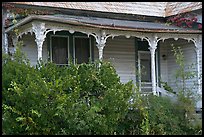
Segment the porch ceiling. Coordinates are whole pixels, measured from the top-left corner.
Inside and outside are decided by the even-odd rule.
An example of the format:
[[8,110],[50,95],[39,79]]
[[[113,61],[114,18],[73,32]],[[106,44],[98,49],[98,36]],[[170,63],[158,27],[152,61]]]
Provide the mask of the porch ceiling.
[[155,22],[143,22],[139,21],[123,20],[112,19],[93,17],[76,16],[66,15],[32,15],[23,19],[17,23],[17,24],[6,29],[6,32],[8,32],[17,27],[22,26],[34,20],[42,20],[47,21],[54,22],[77,25],[104,29],[127,30],[133,31],[148,32],[154,32],[183,33],[202,33],[202,31],[189,28],[183,28],[171,25],[166,25],[165,23]]

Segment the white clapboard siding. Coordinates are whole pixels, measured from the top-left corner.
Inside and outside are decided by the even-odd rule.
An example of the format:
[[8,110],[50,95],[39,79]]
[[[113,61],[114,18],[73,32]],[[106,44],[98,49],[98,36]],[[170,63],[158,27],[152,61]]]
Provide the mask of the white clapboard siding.
[[[112,62],[116,70],[116,71],[120,78],[121,82],[125,83],[129,81],[129,80],[133,80],[135,83],[135,45],[134,38],[130,38],[128,39],[124,37],[116,37],[113,39],[109,38],[106,43],[103,54],[103,59],[108,61]],[[97,60],[98,58],[98,49],[95,45],[94,47],[94,59]]]
[[[24,46],[23,46],[22,50],[26,55],[30,61],[31,65],[34,66],[37,64],[37,45],[35,41],[35,35],[27,34],[28,35],[23,35],[23,38],[22,38]],[[43,60],[47,60],[48,58],[47,45],[46,38],[43,44]]]
[[[190,64],[194,63],[194,68],[190,69],[190,71],[194,71],[198,70],[195,68],[197,67],[196,62],[196,53],[194,49],[195,47],[193,42],[189,42],[185,40],[180,39],[176,41],[172,39],[167,39],[169,40],[165,40],[165,42],[161,42],[160,45],[160,53],[161,57],[164,53],[167,57],[166,61],[162,59],[162,57],[160,58],[161,66],[161,75],[164,81],[168,82],[168,83],[176,92],[177,88],[176,89],[177,85],[176,84],[180,85],[182,83],[175,83],[176,79],[175,74],[177,68],[178,70],[178,66],[176,62],[175,61],[175,57],[174,57],[171,45],[172,44],[175,46],[180,46],[184,54],[185,64],[188,65],[192,65]],[[197,75],[195,75],[195,78],[187,80],[186,83],[187,87],[189,88],[193,88],[194,91],[197,91],[197,87],[195,84],[197,81]]]
[[[161,44],[160,49],[160,76],[161,74],[160,80],[164,82],[167,82],[168,80],[168,76],[167,61],[167,45],[165,44],[162,43],[164,42],[160,42],[160,46]],[[166,59],[165,60],[161,57],[164,55],[166,56]]]

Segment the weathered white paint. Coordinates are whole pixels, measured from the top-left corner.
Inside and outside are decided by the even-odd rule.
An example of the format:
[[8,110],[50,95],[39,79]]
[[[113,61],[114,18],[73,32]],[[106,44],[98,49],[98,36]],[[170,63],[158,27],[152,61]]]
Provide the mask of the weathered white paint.
[[42,46],[46,36],[45,31],[46,33],[45,23],[33,22],[32,25],[33,32],[35,33],[35,41],[37,45],[38,60],[41,60],[42,58]]
[[[127,31],[111,30],[107,30],[103,29],[86,27],[80,26],[75,26],[56,23],[55,23],[47,21],[40,22],[42,21],[34,21],[32,22],[22,26],[19,28],[20,32],[19,36],[18,37],[29,32],[34,32],[36,36],[35,40],[38,46],[38,58],[39,60],[42,56],[42,46],[41,46],[48,32],[53,31],[53,32],[65,30],[73,32],[73,30],[79,32],[89,35],[91,35],[95,37],[97,45],[95,45],[99,47],[99,59],[102,60],[103,56],[103,49],[105,46],[106,40],[108,37],[121,36],[127,36],[136,37],[147,40],[150,46],[150,50],[152,54],[152,70],[151,68],[152,74],[152,91],[155,95],[157,87],[156,89],[155,62],[155,52],[157,44],[158,41],[167,39],[172,38],[176,39],[181,38],[191,41],[195,40],[196,37],[197,39],[198,34],[184,34],[164,33],[149,33],[139,32]],[[8,33],[11,30],[7,30]]]
[[[4,51],[7,55],[8,51],[8,37],[7,33],[4,33],[4,45],[1,46],[5,46],[4,47]],[[3,47],[2,47],[2,48],[3,48]]]
[[8,47],[5,47],[8,45],[5,45],[7,38],[7,36],[5,32],[5,22],[7,15],[6,9],[2,6],[2,51],[6,53],[9,53],[7,51]]
[[102,61],[103,57],[103,50],[106,44],[107,39],[111,36],[113,37],[115,37],[109,34],[105,34],[107,33],[104,31],[99,31],[101,32],[97,34],[93,34],[93,33],[89,35],[95,36],[94,37],[96,41],[96,45],[99,51],[99,60]]
[[196,56],[197,67],[197,71],[198,75],[197,73],[198,83],[198,91],[201,95],[202,92],[201,85],[202,80],[200,68],[200,60],[199,62],[200,58],[200,50],[202,50],[202,39],[201,35],[199,36],[193,40],[195,46]]
[[197,104],[197,108],[200,108],[198,109],[202,108],[202,72],[201,74],[202,70],[201,72],[202,66],[201,58],[202,56],[202,39],[201,35],[199,36],[193,40],[195,47],[196,55],[197,71],[198,87],[198,93],[201,97],[201,99],[197,102],[196,106]]
[[157,44],[159,40],[157,36],[154,34],[152,35],[150,35],[146,38],[144,38],[148,41],[150,53],[151,53],[151,71],[152,87],[152,91],[154,95],[158,95],[156,85],[156,73],[155,58],[155,51],[157,48]]
[[[30,61],[31,66],[35,66],[37,63],[38,56],[36,43],[35,42],[35,36],[30,34],[26,34],[28,35],[24,35],[22,38],[23,43],[24,47],[23,45],[22,50],[26,55],[27,57]],[[48,57],[47,46],[47,40],[45,40],[45,42],[43,44],[42,49],[42,53],[43,61],[47,61]]]
[[[120,78],[121,82],[125,83],[129,81],[129,80],[133,80],[135,83],[135,47],[134,38],[132,37],[128,39],[124,37],[120,36],[121,37],[114,37],[114,39],[109,38],[107,41],[106,45],[104,49],[103,56],[103,60],[104,60],[112,62],[116,70],[116,71]],[[94,47],[94,59],[97,60],[98,60],[98,51],[96,47]]]

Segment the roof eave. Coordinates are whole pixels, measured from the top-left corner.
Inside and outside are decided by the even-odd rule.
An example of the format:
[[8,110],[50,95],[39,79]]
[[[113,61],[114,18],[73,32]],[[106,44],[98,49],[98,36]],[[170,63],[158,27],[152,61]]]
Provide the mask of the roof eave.
[[50,18],[44,17],[43,18],[38,15],[32,15],[23,19],[16,24],[6,29],[5,32],[8,33],[14,29],[19,27],[23,25],[32,21],[33,20],[40,20],[56,22],[67,24],[78,25],[87,27],[91,27],[103,29],[119,30],[126,31],[131,31],[144,32],[148,32],[169,33],[178,33],[199,34],[203,32],[200,30],[182,30],[174,29],[176,30],[164,29],[155,29],[139,28],[133,28],[121,26],[113,27],[115,26],[103,25],[98,25],[89,23],[85,23],[76,21],[71,21],[59,20],[55,20]]

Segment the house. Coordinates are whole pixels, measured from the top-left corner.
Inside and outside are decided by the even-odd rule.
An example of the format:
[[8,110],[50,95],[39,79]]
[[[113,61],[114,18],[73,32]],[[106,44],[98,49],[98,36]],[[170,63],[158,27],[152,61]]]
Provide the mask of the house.
[[[202,96],[202,32],[196,25],[202,25],[202,2],[7,2],[16,8],[32,10],[36,13],[39,11],[48,11],[48,14],[43,15],[37,14],[31,14],[23,18],[19,15],[19,21],[15,24],[11,24],[2,28],[3,44],[3,48],[6,53],[11,52],[15,47],[17,40],[23,40],[24,44],[22,49],[27,55],[30,60],[32,65],[36,65],[38,60],[49,60],[59,65],[68,65],[70,59],[73,59],[74,63],[80,63],[97,60],[107,60],[112,62],[122,82],[126,82],[132,79],[135,83],[139,83],[141,91],[151,92],[156,95],[165,93],[167,91],[162,88],[161,82],[167,82],[175,91],[180,83],[175,83],[175,72],[178,67],[172,51],[172,45],[182,47],[187,65],[194,63],[195,67],[190,70],[196,72],[196,77],[192,78],[187,81],[188,86],[194,88],[193,90]],[[186,18],[191,18],[192,14],[195,19],[192,26],[187,24],[186,28],[177,26],[173,24],[168,24],[167,20],[172,18],[173,22],[180,15],[185,15]],[[10,16],[4,10],[3,20]],[[202,108],[202,100],[197,105],[198,108]],[[138,70],[140,74],[146,72],[140,77],[136,76]],[[17,36],[13,33],[16,28],[19,32]]]

